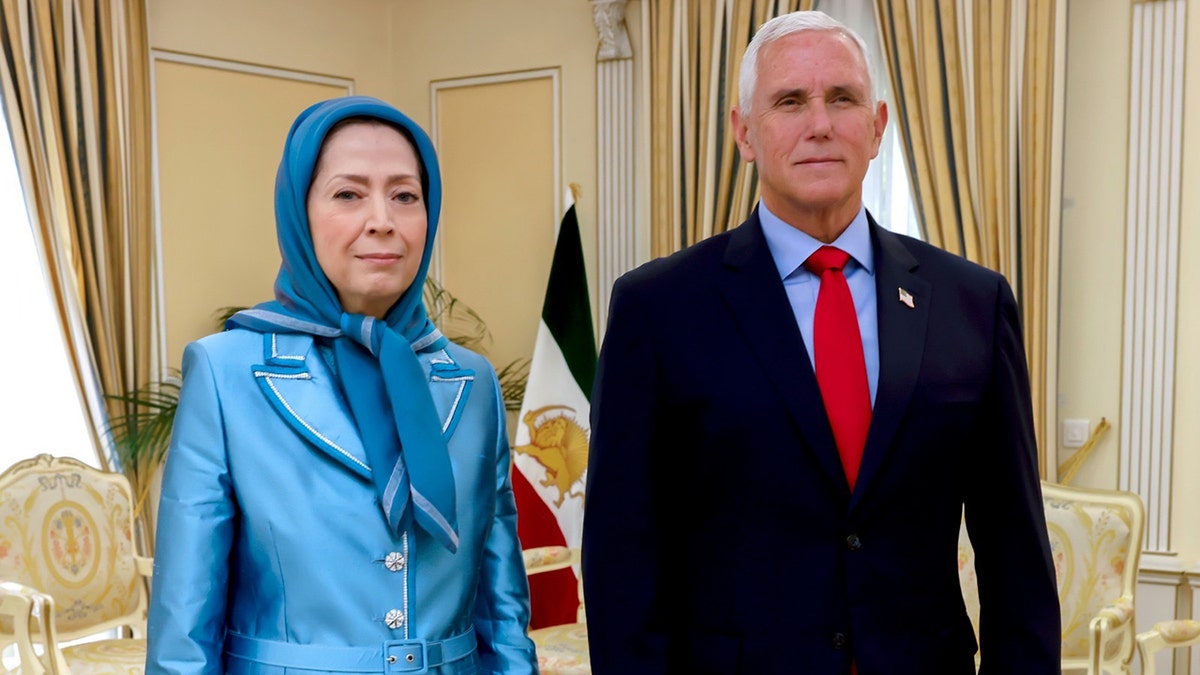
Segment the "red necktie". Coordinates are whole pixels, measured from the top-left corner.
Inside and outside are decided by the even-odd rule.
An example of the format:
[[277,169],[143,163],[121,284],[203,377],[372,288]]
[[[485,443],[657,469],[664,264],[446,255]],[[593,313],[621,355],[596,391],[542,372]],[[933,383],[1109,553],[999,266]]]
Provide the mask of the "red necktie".
[[814,316],[814,354],[816,377],[850,489],[853,491],[861,461],[872,413],[868,381],[861,338],[853,300],[843,270],[850,256],[845,251],[829,246],[822,246],[804,262],[804,267],[821,278]]

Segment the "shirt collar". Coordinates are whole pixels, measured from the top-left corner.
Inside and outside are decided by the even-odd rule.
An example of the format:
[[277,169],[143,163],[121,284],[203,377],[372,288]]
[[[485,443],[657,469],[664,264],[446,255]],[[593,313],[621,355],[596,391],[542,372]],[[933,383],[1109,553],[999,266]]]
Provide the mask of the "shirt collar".
[[[824,244],[801,230],[788,224],[773,213],[760,201],[758,205],[758,214],[767,245],[781,278],[785,279],[794,274],[807,258]],[[873,252],[865,206],[861,207],[849,225],[831,245],[849,253],[852,259],[869,274],[874,275]]]

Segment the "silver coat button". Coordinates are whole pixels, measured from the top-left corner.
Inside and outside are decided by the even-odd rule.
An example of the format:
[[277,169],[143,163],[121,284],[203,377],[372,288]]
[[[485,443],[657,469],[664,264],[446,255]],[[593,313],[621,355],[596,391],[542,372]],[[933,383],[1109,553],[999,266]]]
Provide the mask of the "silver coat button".
[[397,572],[405,568],[406,560],[403,554],[398,552],[389,552],[384,559],[384,565],[390,572]]
[[397,629],[403,626],[405,622],[405,616],[400,610],[392,609],[387,612],[384,619],[385,624],[391,629]]

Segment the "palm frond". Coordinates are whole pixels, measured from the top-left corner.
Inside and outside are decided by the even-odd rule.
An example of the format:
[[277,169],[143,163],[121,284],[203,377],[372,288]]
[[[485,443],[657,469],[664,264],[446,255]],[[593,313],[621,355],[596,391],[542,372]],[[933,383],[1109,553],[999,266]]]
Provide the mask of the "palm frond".
[[226,306],[218,309],[213,313],[214,321],[216,322],[218,329],[223,330],[225,324],[234,314],[247,308],[248,307],[234,306]]
[[431,279],[427,277],[423,291],[423,298],[429,318],[450,341],[477,352],[485,352],[492,339],[483,319],[472,309]]
[[125,394],[107,395],[106,399],[124,404],[125,413],[110,417],[107,427],[117,459],[123,470],[141,480],[148,477],[139,475],[144,470],[151,471],[164,459],[178,403],[180,387],[178,371],[172,370],[167,379]]
[[503,367],[497,373],[506,410],[516,412],[520,411],[527,386],[531,361],[525,357],[513,361]]

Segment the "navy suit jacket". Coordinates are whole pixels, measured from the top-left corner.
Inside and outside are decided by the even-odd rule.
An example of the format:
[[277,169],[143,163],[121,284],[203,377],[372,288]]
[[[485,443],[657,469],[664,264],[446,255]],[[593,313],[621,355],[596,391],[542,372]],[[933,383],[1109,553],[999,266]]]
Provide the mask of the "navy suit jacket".
[[[856,489],[848,488],[806,349],[755,213],[741,226],[626,274],[616,284],[592,402],[592,434],[583,544],[583,573],[593,670],[597,675],[781,673],[846,674],[855,661],[859,675],[966,675],[974,673],[975,638],[959,588],[957,545],[963,508],[977,559],[981,608],[982,673],[1059,673],[1060,634],[1058,601],[1041,500],[1028,380],[1017,305],[1003,276],[917,240],[888,232],[872,221],[880,343],[880,375],[873,415]],[[912,307],[900,300],[900,288],[912,296]]]

